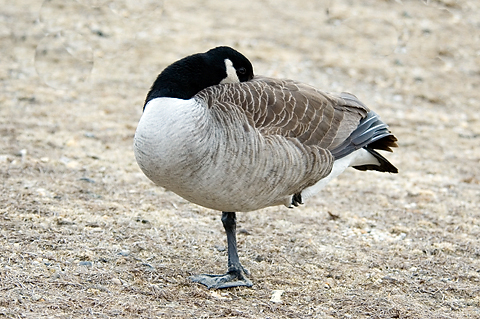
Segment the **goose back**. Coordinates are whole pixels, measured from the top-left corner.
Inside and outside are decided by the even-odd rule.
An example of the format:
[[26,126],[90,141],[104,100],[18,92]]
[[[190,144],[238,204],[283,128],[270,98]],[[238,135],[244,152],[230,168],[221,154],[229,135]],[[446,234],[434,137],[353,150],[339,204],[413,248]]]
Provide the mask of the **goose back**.
[[195,98],[204,102],[211,108],[215,108],[224,113],[230,113],[234,109],[240,109],[240,112],[245,114],[249,126],[257,130],[263,136],[282,136],[296,139],[299,143],[309,146],[316,146],[323,149],[331,150],[343,143],[358,126],[361,119],[366,117],[369,109],[353,95],[348,93],[334,94],[321,91],[311,86],[291,80],[282,80],[256,76],[253,80],[236,84],[228,84],[212,86],[199,92]]

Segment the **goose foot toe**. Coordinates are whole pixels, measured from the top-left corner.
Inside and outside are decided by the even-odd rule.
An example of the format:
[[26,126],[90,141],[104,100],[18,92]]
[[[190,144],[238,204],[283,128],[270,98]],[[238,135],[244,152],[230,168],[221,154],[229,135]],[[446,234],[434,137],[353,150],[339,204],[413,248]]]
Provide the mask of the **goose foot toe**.
[[246,272],[242,271],[234,270],[235,271],[230,271],[223,275],[216,275],[204,274],[191,276],[190,279],[195,282],[205,285],[209,289],[219,289],[235,287],[244,286],[248,287],[252,287],[252,282],[245,276]]
[[297,193],[292,196],[292,206],[293,204],[296,208],[297,207],[302,204],[303,204],[303,202],[302,198],[301,193]]

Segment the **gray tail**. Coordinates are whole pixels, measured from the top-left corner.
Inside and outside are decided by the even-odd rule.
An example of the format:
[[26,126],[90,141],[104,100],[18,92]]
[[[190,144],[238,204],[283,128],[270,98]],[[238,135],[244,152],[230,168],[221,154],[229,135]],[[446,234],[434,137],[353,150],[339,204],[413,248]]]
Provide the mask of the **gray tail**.
[[392,147],[397,147],[397,139],[388,129],[388,125],[383,122],[375,112],[370,111],[365,118],[360,121],[359,125],[345,141],[334,149],[331,152],[335,159],[339,159],[361,148],[364,148],[380,162],[380,165],[370,165],[354,166],[355,169],[362,170],[374,170],[384,172],[397,173],[398,169],[394,166],[391,163],[375,150],[383,150],[392,152]]

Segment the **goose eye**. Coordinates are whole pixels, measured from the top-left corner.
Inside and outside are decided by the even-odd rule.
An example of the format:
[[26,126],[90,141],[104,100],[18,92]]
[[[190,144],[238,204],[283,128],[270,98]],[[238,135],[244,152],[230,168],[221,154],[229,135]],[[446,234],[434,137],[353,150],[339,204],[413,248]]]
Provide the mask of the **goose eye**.
[[246,74],[247,70],[246,72],[246,68],[242,67],[241,67],[237,70],[238,72],[238,73],[243,75]]

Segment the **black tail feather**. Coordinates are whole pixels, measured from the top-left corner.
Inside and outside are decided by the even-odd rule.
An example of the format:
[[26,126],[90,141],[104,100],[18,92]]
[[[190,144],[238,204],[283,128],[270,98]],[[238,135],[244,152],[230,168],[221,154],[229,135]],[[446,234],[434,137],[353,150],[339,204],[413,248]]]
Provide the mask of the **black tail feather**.
[[392,147],[398,147],[397,140],[397,138],[393,135],[387,135],[380,139],[368,144],[368,147],[372,149],[384,150],[385,151],[393,152]]
[[374,170],[382,172],[398,173],[398,169],[394,166],[385,158],[375,150],[382,150],[392,152],[392,148],[397,146],[397,139],[388,128],[388,125],[383,122],[375,112],[370,111],[365,118],[361,120],[358,126],[343,143],[339,145],[334,149],[330,150],[336,160],[346,156],[359,149],[363,148],[376,158],[381,165],[371,164],[356,166],[352,166],[356,169],[364,171],[367,170]]
[[[385,158],[380,154],[373,149],[370,144],[366,147],[363,148],[367,150],[367,151],[375,157],[380,163],[380,165],[372,165],[374,164],[369,165],[353,166],[355,169],[363,171],[370,170],[374,170],[382,172],[397,173],[398,173],[398,169]],[[380,149],[384,149],[385,151],[385,148],[378,148]]]
[[339,159],[348,155],[356,150],[363,148],[367,148],[372,151],[375,149],[388,151],[392,151],[391,147],[397,147],[397,139],[390,131],[387,124],[384,123],[375,112],[370,111],[365,118],[361,120],[358,126],[344,142],[339,145],[334,149],[330,150],[335,159]]

